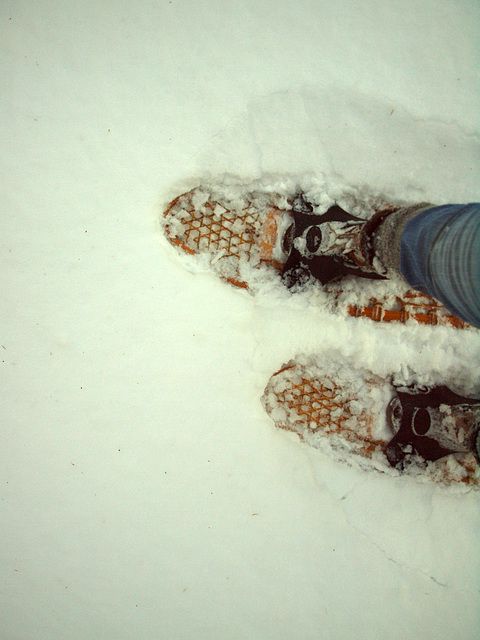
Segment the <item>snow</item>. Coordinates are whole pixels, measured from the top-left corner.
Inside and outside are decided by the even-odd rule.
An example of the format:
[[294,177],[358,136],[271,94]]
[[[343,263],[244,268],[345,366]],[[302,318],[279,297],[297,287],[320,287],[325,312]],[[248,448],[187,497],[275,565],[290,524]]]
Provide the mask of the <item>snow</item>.
[[228,173],[241,179],[326,181],[325,207],[349,186],[408,202],[466,202],[480,199],[479,5],[466,0],[278,2],[172,1],[60,3],[4,0],[0,13],[4,78],[2,94],[2,302],[1,327],[2,379],[0,636],[5,639],[162,638],[308,639],[347,638],[477,638],[480,623],[479,492],[364,471],[338,462],[275,427],[259,402],[270,375],[298,354],[321,356],[331,350],[379,375],[456,379],[461,388],[478,389],[479,332],[405,325],[379,325],[366,320],[332,316],[318,297],[293,296],[265,284],[254,296],[220,282],[202,263],[181,255],[163,239],[158,221],[163,207],[176,196],[208,179]]

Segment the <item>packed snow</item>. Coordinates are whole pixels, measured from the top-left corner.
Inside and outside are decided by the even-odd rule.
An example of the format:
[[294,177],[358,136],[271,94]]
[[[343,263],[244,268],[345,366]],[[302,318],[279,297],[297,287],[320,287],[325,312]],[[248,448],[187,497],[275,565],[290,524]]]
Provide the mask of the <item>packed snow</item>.
[[409,382],[447,379],[467,394],[479,393],[480,332],[474,329],[376,323],[335,313],[322,303],[322,291],[296,294],[260,278],[253,294],[226,284],[201,260],[182,254],[164,238],[159,219],[172,198],[210,180],[315,185],[318,204],[327,205],[359,192],[401,202],[467,202],[480,200],[479,42],[480,5],[466,0],[279,2],[162,1],[61,3],[5,0],[0,9],[4,76],[1,125],[3,184],[1,346],[3,374],[0,630],[2,640],[112,638],[251,639],[410,638],[476,640],[480,626],[480,491],[366,470],[336,458],[274,425],[260,401],[270,376],[297,355],[320,362],[334,352],[356,368]]

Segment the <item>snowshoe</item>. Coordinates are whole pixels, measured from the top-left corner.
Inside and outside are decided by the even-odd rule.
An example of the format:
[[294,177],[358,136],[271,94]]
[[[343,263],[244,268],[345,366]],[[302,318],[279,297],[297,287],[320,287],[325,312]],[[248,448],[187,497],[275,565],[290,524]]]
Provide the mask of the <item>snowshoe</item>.
[[349,289],[349,275],[372,280],[385,280],[372,254],[368,239],[385,216],[400,207],[379,201],[373,206],[366,206],[365,219],[352,214],[335,204],[322,214],[316,213],[312,204],[300,192],[282,193],[236,185],[210,185],[194,189],[178,197],[169,204],[163,216],[164,233],[170,242],[188,254],[204,256],[219,276],[235,286],[251,290],[260,270],[266,270],[289,288],[298,289],[315,279],[323,284],[333,310],[345,310],[348,315],[384,322],[406,322],[412,319],[423,324],[440,324],[463,328],[470,325],[453,315],[442,305],[425,294],[407,289],[398,296],[395,292],[396,283],[391,283],[390,292],[372,290],[372,295],[358,304],[351,303],[358,295],[352,295]]
[[298,358],[284,366],[270,378],[262,398],[263,405],[277,427],[294,432],[305,442],[332,455],[337,459],[368,469],[374,468],[385,473],[399,473],[430,478],[443,483],[461,482],[470,485],[479,485],[480,400],[459,395],[445,385],[427,387],[416,384],[401,385],[391,377],[387,379],[331,360],[324,361],[321,365],[309,358]]

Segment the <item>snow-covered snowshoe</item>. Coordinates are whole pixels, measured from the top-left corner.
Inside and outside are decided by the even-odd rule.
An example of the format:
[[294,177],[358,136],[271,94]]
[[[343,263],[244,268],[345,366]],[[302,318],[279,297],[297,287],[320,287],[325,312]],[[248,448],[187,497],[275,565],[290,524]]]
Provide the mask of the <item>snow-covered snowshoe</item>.
[[443,483],[460,482],[476,486],[479,481],[480,400],[461,396],[443,384],[426,387],[413,384],[401,385],[392,378],[382,378],[364,370],[353,370],[351,366],[327,359],[319,363],[311,358],[303,357],[289,362],[270,378],[261,401],[277,427],[295,432],[307,443],[332,455],[337,459],[369,469],[427,477]]
[[178,197],[169,204],[163,216],[163,229],[169,241],[188,254],[203,255],[218,275],[235,286],[250,289],[260,268],[274,274],[289,288],[300,288],[313,279],[322,283],[334,310],[344,309],[349,315],[385,322],[405,322],[412,319],[425,324],[441,324],[463,328],[469,325],[454,316],[437,301],[418,291],[406,290],[399,295],[373,292],[372,296],[358,304],[352,303],[356,296],[349,293],[347,276],[357,276],[373,280],[381,280],[385,277],[375,261],[369,241],[378,225],[386,215],[399,208],[380,201],[374,206],[366,207],[365,219],[352,215],[336,204],[321,214],[316,213],[312,204],[300,192],[283,193],[242,185],[213,184],[196,188]]

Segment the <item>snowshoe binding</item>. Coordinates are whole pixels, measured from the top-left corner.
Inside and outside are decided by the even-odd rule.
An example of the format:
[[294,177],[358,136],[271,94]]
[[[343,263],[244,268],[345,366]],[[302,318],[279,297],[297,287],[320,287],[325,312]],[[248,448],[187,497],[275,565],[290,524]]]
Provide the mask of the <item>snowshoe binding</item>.
[[365,219],[351,214],[335,203],[320,215],[301,192],[282,193],[236,185],[212,185],[195,188],[178,197],[169,204],[163,216],[163,229],[169,241],[187,254],[204,256],[218,275],[235,286],[250,289],[259,269],[268,270],[292,290],[300,289],[313,280],[320,282],[327,293],[334,310],[345,309],[348,315],[385,322],[414,320],[426,324],[441,324],[463,328],[470,326],[454,316],[435,300],[418,291],[406,290],[400,295],[395,295],[395,282],[389,294],[374,292],[364,303],[352,304],[352,296],[348,288],[349,275],[370,280],[384,280],[385,276],[373,253],[371,241],[376,229],[387,215],[400,207],[378,201],[375,206],[366,207]]
[[282,269],[282,280],[290,288],[313,277],[324,285],[341,279],[349,275],[374,279],[386,279],[382,272],[374,268],[372,251],[367,249],[369,236],[390,211],[378,212],[369,223],[344,211],[339,205],[333,205],[323,215],[314,214],[313,206],[300,194],[292,200],[292,224],[286,232],[283,243],[288,253],[288,258]]
[[367,371],[357,370],[331,360],[319,364],[310,358],[298,358],[284,366],[270,378],[262,398],[264,408],[279,428],[295,432],[305,442],[332,455],[336,459],[368,469],[374,468],[385,473],[400,473],[425,478],[448,484],[458,482],[478,486],[480,474],[479,466],[480,426],[480,400],[461,396],[445,385],[426,387],[413,384],[399,385],[393,378],[385,379]]

